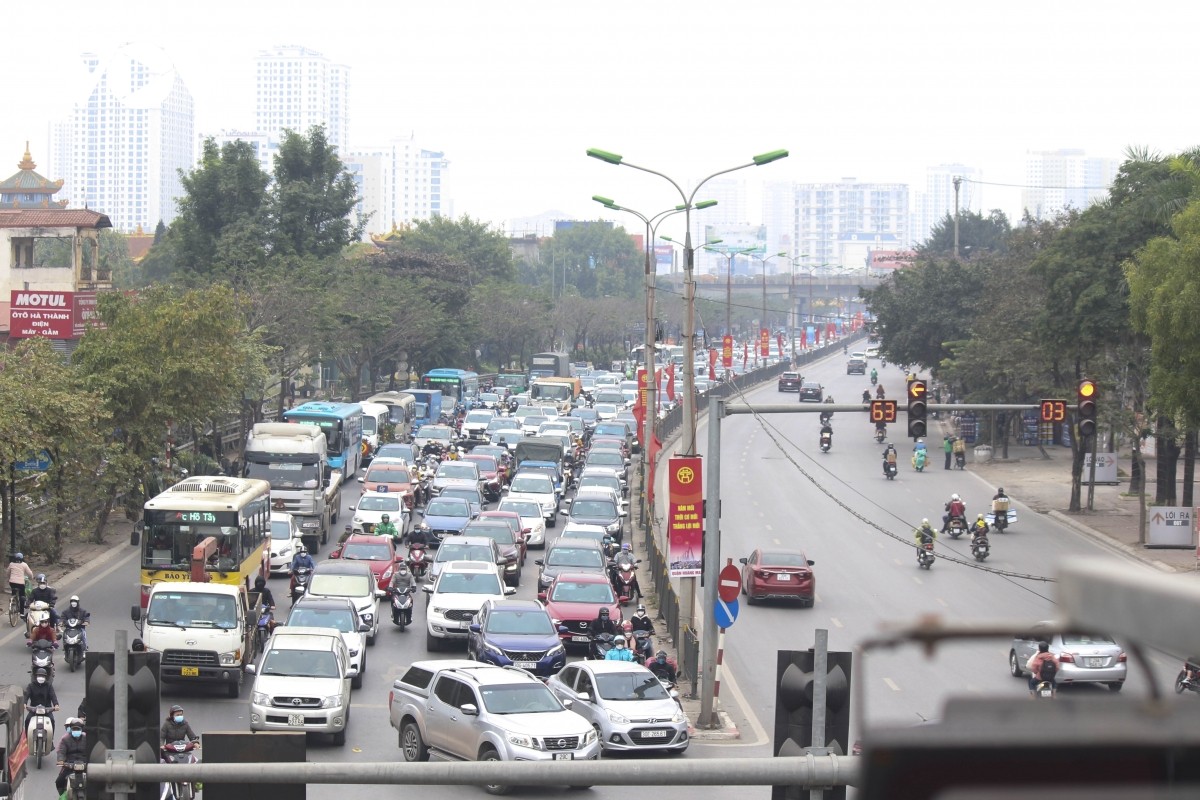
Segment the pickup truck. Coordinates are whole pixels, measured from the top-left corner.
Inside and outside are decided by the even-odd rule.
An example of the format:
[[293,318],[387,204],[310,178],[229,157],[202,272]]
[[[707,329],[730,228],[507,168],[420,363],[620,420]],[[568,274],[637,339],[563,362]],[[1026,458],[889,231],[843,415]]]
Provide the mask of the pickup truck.
[[[596,730],[579,715],[571,711],[538,679],[521,668],[488,665],[475,661],[454,659],[413,662],[394,683],[389,694],[390,723],[398,732],[399,746],[405,762],[424,762],[435,756],[444,760],[469,761],[527,761],[596,760],[601,754]],[[508,794],[512,786],[486,785],[488,794]]]

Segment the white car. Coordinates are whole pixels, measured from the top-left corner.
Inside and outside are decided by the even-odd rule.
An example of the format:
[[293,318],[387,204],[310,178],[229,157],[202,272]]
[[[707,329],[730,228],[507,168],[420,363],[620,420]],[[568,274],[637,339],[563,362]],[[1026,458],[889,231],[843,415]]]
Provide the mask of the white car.
[[531,437],[536,435],[541,425],[548,421],[548,417],[544,415],[527,415],[522,419],[521,428],[523,435]]
[[514,512],[519,515],[522,527],[525,531],[526,542],[529,547],[544,548],[546,543],[545,538],[546,528],[540,505],[535,501],[509,497],[505,497],[500,501],[497,510]]
[[553,480],[545,473],[526,470],[515,475],[509,485],[505,490],[507,499],[517,499],[533,501],[541,508],[546,527],[553,528],[557,525],[558,497]]
[[606,421],[614,419],[620,409],[616,403],[597,403],[592,406],[597,414],[600,421]]
[[274,631],[257,664],[247,664],[247,672],[255,676],[251,696],[249,722],[251,731],[278,730],[325,733],[330,735],[335,745],[344,746],[350,710],[352,680],[356,672],[343,639],[338,632],[329,629],[281,626]]
[[480,439],[486,438],[484,434],[489,424],[496,415],[495,411],[484,409],[476,409],[467,412],[461,427],[461,435],[467,438]]
[[291,513],[274,511],[270,514],[271,532],[270,559],[270,572],[274,575],[280,575],[291,574],[291,562],[295,551],[301,543],[301,531],[298,523]]
[[436,442],[447,449],[453,444],[454,432],[449,426],[437,424],[422,425],[413,437],[413,444],[419,453],[427,444]]
[[408,518],[408,510],[405,505],[401,493],[371,492],[363,493],[356,505],[352,507],[353,514],[352,525],[354,533],[371,533],[376,525],[382,521],[383,514],[388,514],[391,522],[402,533],[407,530]]
[[427,649],[432,652],[439,649],[443,641],[467,640],[471,621],[488,598],[501,598],[516,593],[516,587],[505,586],[498,565],[476,561],[452,561],[444,564],[435,584],[422,588],[430,595],[427,613]]

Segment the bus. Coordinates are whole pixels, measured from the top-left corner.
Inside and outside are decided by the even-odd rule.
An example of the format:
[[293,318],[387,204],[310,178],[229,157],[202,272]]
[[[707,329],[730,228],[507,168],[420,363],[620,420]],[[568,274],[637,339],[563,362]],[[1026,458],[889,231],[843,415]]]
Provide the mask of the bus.
[[318,402],[308,402],[284,411],[283,418],[286,422],[318,426],[326,436],[328,463],[331,468],[342,471],[343,481],[347,481],[357,473],[362,463],[362,450],[363,414],[361,406],[356,403]]
[[141,556],[140,605],[146,607],[152,585],[161,582],[211,582],[242,586],[252,592],[255,577],[268,575],[270,555],[270,484],[266,480],[217,476],[191,476],[172,486],[144,504]]
[[458,369],[441,368],[431,370],[421,377],[420,387],[429,390],[440,390],[444,398],[448,398],[452,402],[466,402],[475,397],[479,394],[479,381],[477,373]]
[[389,421],[393,427],[394,441],[408,441],[411,434],[415,429],[413,423],[416,413],[416,398],[408,391],[385,391],[374,395],[368,398],[366,402],[377,403],[387,406],[389,411]]

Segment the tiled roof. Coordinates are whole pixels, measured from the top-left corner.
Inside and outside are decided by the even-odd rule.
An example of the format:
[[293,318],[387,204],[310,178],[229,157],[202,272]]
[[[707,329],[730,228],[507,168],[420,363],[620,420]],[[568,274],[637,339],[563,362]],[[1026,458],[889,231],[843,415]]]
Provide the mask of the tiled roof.
[[112,228],[111,220],[105,215],[88,209],[32,209],[6,210],[0,209],[0,228],[15,228],[36,227],[45,228],[60,227],[83,228]]

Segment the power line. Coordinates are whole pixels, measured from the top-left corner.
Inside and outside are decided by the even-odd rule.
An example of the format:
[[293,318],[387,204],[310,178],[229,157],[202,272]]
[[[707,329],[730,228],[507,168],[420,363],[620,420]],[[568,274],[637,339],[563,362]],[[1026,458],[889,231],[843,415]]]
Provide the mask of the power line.
[[963,182],[980,185],[997,186],[1013,188],[1032,189],[1055,189],[1068,190],[1072,189],[1087,190],[1108,190],[1111,186],[1065,186],[1045,185],[1037,186],[1033,185],[1017,184],[983,181],[960,176],[956,176]]

